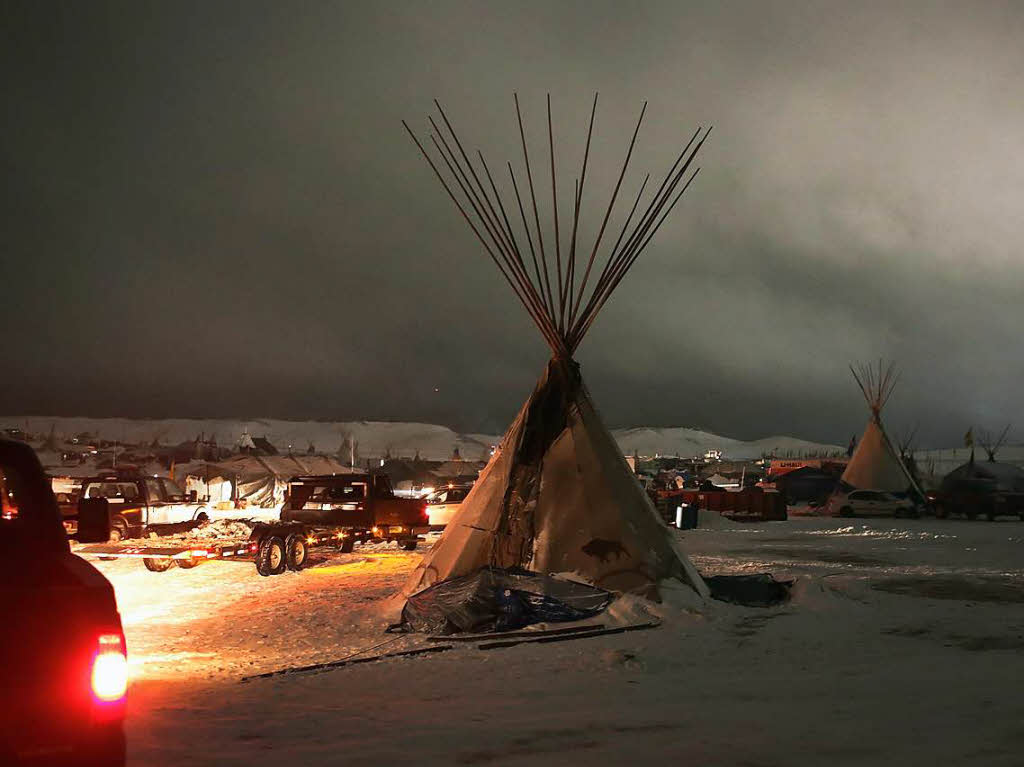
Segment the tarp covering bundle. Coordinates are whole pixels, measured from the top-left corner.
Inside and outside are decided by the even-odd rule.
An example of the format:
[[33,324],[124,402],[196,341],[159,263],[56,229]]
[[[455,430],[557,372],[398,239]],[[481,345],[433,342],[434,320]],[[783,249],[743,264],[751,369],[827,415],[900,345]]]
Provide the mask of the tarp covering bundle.
[[530,624],[584,620],[603,611],[612,600],[611,592],[581,583],[522,570],[484,567],[468,575],[448,579],[418,593],[407,600],[397,630],[438,634],[467,633],[482,633],[513,630]]

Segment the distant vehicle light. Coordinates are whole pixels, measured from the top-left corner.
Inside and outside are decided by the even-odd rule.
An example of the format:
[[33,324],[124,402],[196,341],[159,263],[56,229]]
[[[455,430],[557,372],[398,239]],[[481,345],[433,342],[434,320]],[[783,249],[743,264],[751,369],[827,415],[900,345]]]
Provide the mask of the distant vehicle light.
[[98,701],[105,703],[117,702],[126,695],[128,676],[128,666],[121,637],[116,634],[108,634],[98,637],[98,650],[93,662],[91,678],[92,693]]

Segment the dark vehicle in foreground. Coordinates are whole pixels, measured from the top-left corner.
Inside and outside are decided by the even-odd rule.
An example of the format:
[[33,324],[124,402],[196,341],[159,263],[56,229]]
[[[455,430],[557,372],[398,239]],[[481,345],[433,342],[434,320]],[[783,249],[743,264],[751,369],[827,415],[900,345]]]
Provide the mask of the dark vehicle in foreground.
[[[386,474],[365,473],[294,477],[290,482],[287,496],[280,517],[283,522],[294,522],[319,526],[333,526],[356,531],[370,531],[370,537],[376,540],[397,541],[408,550],[415,550],[420,533],[426,532],[430,525],[426,501],[396,497]],[[349,537],[347,550],[351,550],[354,539]]]
[[[91,564],[72,554],[52,491],[33,451],[24,444],[0,439],[0,600],[6,616],[0,635],[0,656],[4,667],[0,677],[0,699],[4,704],[0,722],[0,765],[123,765],[125,760],[124,718],[127,675],[125,640],[112,586]],[[110,532],[108,516],[87,511],[78,518],[77,540],[87,542],[106,540]]]

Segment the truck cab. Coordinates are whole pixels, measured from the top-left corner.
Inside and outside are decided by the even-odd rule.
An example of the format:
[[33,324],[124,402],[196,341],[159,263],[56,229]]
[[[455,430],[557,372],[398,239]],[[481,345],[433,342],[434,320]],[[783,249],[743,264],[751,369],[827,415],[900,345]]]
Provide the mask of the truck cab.
[[[160,532],[160,528],[206,521],[209,517],[207,507],[198,501],[194,493],[187,493],[170,478],[155,476],[144,476],[136,472],[113,472],[89,478],[83,482],[78,507],[79,512],[83,505],[102,505],[106,507],[110,518],[111,540],[115,541],[143,536],[152,531]],[[65,516],[65,526],[71,533],[74,529],[74,520]]]
[[294,522],[323,527],[338,527],[358,532],[366,532],[369,538],[398,541],[410,550],[415,548],[418,535],[430,527],[426,504],[423,500],[395,497],[388,475],[375,473],[353,473],[349,474],[302,476],[291,478],[286,499],[280,517],[283,522]]
[[[123,725],[127,678],[127,665],[124,636],[112,586],[91,564],[72,554],[51,489],[33,451],[26,444],[0,439],[0,600],[7,618],[0,635],[0,656],[5,666],[0,678],[0,699],[6,703],[0,722],[0,765],[123,765],[126,757]],[[78,519],[77,539],[87,543],[105,541],[109,533],[109,519],[88,509]]]

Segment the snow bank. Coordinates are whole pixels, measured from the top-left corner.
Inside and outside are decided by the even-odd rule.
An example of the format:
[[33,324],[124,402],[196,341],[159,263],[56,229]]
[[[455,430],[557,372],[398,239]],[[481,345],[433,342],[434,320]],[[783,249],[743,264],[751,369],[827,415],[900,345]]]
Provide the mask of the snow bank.
[[801,454],[829,453],[844,450],[839,446],[816,443],[789,436],[773,436],[751,441],[744,441],[722,436],[696,429],[681,427],[663,428],[640,427],[613,431],[613,435],[625,454],[630,455],[635,451],[643,455],[676,455],[685,456],[699,455],[709,450],[721,450],[729,459],[742,460],[757,459],[767,452]]

